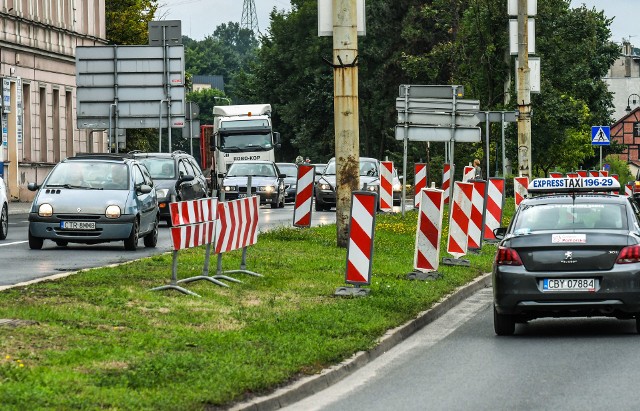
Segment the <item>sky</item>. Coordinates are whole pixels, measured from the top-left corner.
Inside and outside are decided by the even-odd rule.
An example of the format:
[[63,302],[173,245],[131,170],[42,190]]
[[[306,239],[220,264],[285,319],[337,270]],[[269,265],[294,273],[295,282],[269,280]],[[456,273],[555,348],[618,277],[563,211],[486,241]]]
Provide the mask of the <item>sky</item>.
[[[202,40],[206,35],[211,35],[217,26],[224,23],[241,21],[244,0],[159,0],[160,8],[158,13],[159,19],[174,20],[182,20],[182,33],[196,40]],[[640,0],[571,0],[571,7],[577,7],[584,3],[589,8],[595,7],[597,11],[604,10],[606,16],[614,18],[611,27],[613,41],[619,43],[625,38],[630,39],[632,44],[640,46],[640,26],[637,22],[640,15]],[[260,30],[264,33],[269,25],[269,13],[274,8],[289,11],[291,8],[289,0],[254,0]]]

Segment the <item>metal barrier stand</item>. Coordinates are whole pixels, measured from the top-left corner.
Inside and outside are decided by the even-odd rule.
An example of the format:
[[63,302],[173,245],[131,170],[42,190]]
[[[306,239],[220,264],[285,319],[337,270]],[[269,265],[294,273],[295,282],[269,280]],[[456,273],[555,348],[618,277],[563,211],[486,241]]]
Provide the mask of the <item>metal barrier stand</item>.
[[[243,273],[259,277],[263,277],[263,275],[246,269],[246,254],[247,248],[246,246],[242,248],[242,258],[240,268],[236,270],[222,271],[222,254],[218,254],[217,271],[217,277],[223,278],[220,274],[227,273]],[[226,279],[230,279],[228,276]]]
[[172,262],[172,273],[171,284],[153,288],[152,287],[151,291],[158,291],[170,289],[176,290],[185,294],[199,297],[201,296],[197,294],[177,285],[178,281],[177,280],[177,249],[172,252],[173,261]]

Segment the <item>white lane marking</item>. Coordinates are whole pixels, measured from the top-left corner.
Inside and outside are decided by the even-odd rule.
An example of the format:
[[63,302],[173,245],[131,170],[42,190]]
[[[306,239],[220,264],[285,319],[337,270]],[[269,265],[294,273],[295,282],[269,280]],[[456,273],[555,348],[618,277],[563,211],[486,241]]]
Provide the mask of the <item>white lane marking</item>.
[[27,240],[23,240],[25,241],[20,241],[3,244],[0,244],[0,247],[12,245],[26,243],[29,241]]

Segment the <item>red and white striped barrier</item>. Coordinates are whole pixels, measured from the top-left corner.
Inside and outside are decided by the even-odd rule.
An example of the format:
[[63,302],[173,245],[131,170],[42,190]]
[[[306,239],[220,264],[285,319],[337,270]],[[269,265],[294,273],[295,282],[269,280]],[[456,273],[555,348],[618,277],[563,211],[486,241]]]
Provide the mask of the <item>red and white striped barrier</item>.
[[609,172],[606,170],[599,170],[599,177],[607,177],[609,176]]
[[473,190],[473,183],[454,182],[453,202],[450,221],[447,248],[447,252],[452,255],[457,259],[466,254],[468,246],[468,229],[471,210],[471,201]]
[[505,182],[504,178],[491,177],[488,181],[487,188],[485,219],[483,234],[483,239],[493,241],[497,240],[493,232],[494,229],[500,227],[503,213],[505,188]]
[[462,182],[469,182],[470,180],[474,179],[475,175],[475,168],[472,166],[465,166],[463,170],[463,175]]
[[192,248],[213,243],[214,237],[215,220],[203,223],[191,224],[175,227],[171,227],[172,249],[175,250],[180,250],[188,248]]
[[486,180],[473,180],[473,191],[471,201],[472,202],[468,232],[468,248],[476,250],[482,248],[482,231],[484,220],[485,201],[487,184]]
[[451,185],[452,169],[451,164],[444,164],[443,169],[443,174],[442,187],[441,187],[445,194],[444,195],[444,202],[445,204],[449,204],[449,194]]
[[315,177],[315,167],[312,165],[298,165],[296,193],[293,217],[293,226],[300,227],[311,227],[312,208],[313,188]]
[[204,199],[198,200],[174,202],[169,204],[172,226],[180,226],[190,224],[194,224],[216,220],[217,204],[217,199],[209,198]]
[[587,177],[588,173],[586,170],[577,170],[576,173],[578,173],[579,176],[583,178]]
[[347,261],[345,279],[346,283],[357,285],[366,285],[370,284],[372,264],[376,209],[378,199],[377,193],[365,192],[352,192],[352,198],[351,215],[349,229],[349,241],[347,253]]
[[[611,177],[615,179],[619,184],[619,178],[618,174],[611,174]],[[621,184],[618,194],[621,195],[624,193],[624,188]]]
[[589,170],[588,173],[589,177],[599,177],[600,175],[600,174],[599,170]]
[[393,190],[392,186],[393,174],[393,161],[380,161],[380,211],[392,211],[393,207]]
[[580,175],[576,172],[569,172],[568,174],[567,172],[567,177],[570,178],[578,178]]
[[427,163],[415,163],[414,168],[414,205],[417,209],[420,204],[421,195],[420,194],[422,189],[427,187],[427,177],[426,179]]
[[526,196],[528,192],[528,186],[529,182],[528,177],[514,177],[514,191],[515,209],[517,210],[518,206]]
[[559,172],[549,172],[550,179],[551,178],[562,178],[564,177],[563,173]]
[[215,253],[221,253],[228,252],[255,244],[258,238],[259,208],[259,196],[252,196],[244,198],[225,202],[218,202],[218,218],[216,228],[216,240]]
[[416,236],[414,259],[414,270],[424,273],[432,272],[438,269],[439,265],[440,248],[443,216],[444,212],[444,191],[437,189],[424,189],[418,194],[421,198],[419,202],[420,203]]
[[632,196],[633,194],[633,188],[632,184],[625,184],[625,196],[628,197]]

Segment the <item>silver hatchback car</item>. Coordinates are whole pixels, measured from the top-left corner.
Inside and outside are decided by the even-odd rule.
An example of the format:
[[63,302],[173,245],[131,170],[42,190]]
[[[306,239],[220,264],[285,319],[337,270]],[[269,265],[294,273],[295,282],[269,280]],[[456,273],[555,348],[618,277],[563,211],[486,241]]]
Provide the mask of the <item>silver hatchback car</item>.
[[53,240],[58,246],[65,246],[71,243],[94,244],[115,241],[124,241],[124,249],[133,251],[137,249],[139,237],[143,237],[145,247],[155,247],[158,239],[159,208],[154,184],[146,168],[136,160],[127,155],[109,154],[86,154],[68,158],[57,164],[40,186],[32,182],[28,187],[31,191],[37,191],[29,215],[29,245],[31,249],[41,249],[45,239]]

